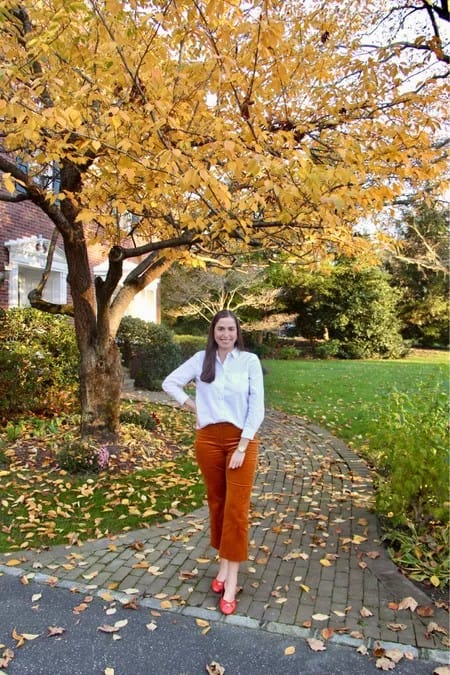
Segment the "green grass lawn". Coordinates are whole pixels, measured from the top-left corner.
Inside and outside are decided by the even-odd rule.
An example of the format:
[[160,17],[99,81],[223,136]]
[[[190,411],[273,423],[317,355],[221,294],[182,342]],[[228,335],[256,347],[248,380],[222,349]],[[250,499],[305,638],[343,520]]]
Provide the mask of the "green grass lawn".
[[298,360],[292,361],[266,360],[263,365],[268,371],[265,377],[265,387],[266,405],[300,416],[325,427],[356,449],[364,450],[370,437],[377,434],[378,414],[387,404],[390,395],[394,390],[413,394],[425,385],[443,387],[448,393],[449,379],[449,353],[427,351],[422,353],[416,352],[404,360],[354,360],[350,361],[334,360]]

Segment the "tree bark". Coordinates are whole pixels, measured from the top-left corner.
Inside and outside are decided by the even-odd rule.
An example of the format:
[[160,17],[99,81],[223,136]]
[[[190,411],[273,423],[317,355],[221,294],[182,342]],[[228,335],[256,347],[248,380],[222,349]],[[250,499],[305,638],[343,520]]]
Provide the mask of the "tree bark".
[[100,443],[115,440],[119,431],[120,399],[122,376],[121,355],[115,340],[115,334],[111,333],[110,318],[109,297],[99,299],[96,294],[94,285],[92,281],[86,243],[82,227],[74,220],[69,235],[63,233],[64,245],[69,272],[68,276],[73,302],[75,328],[79,353],[79,395],[81,411],[81,419],[80,432],[82,437],[91,437]]
[[120,398],[122,379],[121,354],[114,340],[110,340],[106,347],[96,344],[85,347],[80,353],[80,364],[79,368],[80,382],[81,426],[80,431],[82,437],[92,437],[100,443],[115,440],[119,429],[120,407]]

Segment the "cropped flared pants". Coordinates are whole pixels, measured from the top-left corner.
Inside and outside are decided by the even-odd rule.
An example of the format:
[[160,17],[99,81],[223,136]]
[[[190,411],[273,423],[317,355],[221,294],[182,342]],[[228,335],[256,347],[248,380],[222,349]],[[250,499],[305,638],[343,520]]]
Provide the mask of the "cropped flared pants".
[[233,470],[228,467],[231,457],[237,447],[242,433],[240,429],[229,423],[219,423],[209,425],[201,429],[197,429],[195,443],[196,457],[205,482],[210,520],[210,545],[217,549],[220,557],[231,561],[240,562],[248,559],[248,524],[250,499],[258,456],[258,442],[255,438],[249,443],[242,466]]

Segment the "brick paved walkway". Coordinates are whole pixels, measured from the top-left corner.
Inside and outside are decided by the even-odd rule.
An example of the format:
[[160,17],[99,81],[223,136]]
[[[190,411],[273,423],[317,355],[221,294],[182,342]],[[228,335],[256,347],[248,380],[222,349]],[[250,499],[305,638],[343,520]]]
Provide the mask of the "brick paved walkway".
[[416,610],[390,608],[405,598],[412,597],[422,606],[431,604],[428,598],[400,573],[388,558],[380,542],[376,519],[371,509],[373,495],[370,473],[365,463],[344,444],[325,430],[283,413],[269,411],[261,431],[261,449],[259,467],[252,496],[250,542],[250,560],[241,566],[240,581],[242,586],[236,615],[225,618],[219,613],[217,597],[208,589],[217,569],[214,551],[209,547],[207,511],[204,507],[188,515],[145,529],[72,547],[58,546],[42,552],[21,551],[21,568],[7,567],[8,555],[0,554],[0,572],[19,575],[30,574],[38,581],[105,595],[105,591],[122,600],[136,598],[139,604],[155,609],[164,609],[206,619],[224,621],[301,637],[320,636],[324,628],[332,629],[334,642],[358,646],[363,642],[370,647],[377,641],[402,648],[424,658],[444,656],[443,633],[426,631],[431,620],[444,628],[448,626],[448,615],[443,609],[435,608],[433,618],[422,618]]

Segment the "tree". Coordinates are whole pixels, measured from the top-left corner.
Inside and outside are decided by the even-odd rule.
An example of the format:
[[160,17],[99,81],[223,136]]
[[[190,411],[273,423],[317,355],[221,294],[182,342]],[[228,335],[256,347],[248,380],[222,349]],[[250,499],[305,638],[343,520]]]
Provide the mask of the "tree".
[[174,321],[181,319],[198,321],[200,317],[206,327],[217,311],[228,309],[239,313],[241,321],[259,318],[272,309],[277,292],[265,282],[266,272],[265,266],[243,262],[237,267],[218,268],[213,266],[190,268],[174,265],[163,275],[161,282],[161,299],[164,318]]
[[277,271],[278,280],[284,276],[286,285],[283,290],[283,297],[288,311],[298,312],[296,323],[298,331],[305,337],[312,339],[323,338],[336,341],[336,353],[344,358],[399,357],[405,352],[400,332],[400,322],[397,316],[397,304],[401,294],[390,285],[390,274],[376,266],[362,266],[348,260],[343,259],[329,267],[312,273],[300,269],[290,281],[286,268]]
[[422,201],[403,208],[401,217],[396,224],[397,235],[399,242],[398,250],[388,257],[387,267],[392,275],[392,283],[402,291],[402,299],[399,305],[399,315],[403,323],[403,336],[423,346],[447,345],[449,338],[449,276],[450,272],[449,259],[449,229],[448,208],[437,203],[431,206]]
[[[433,53],[437,59],[446,63],[450,63],[450,57],[448,35],[443,37],[442,22],[450,22],[450,16],[448,0],[433,1],[429,0],[418,0],[416,4],[406,1],[395,2],[386,20],[390,25],[390,31],[396,30],[400,35],[398,42],[400,46],[427,53]],[[405,23],[414,26],[414,31],[412,35],[412,39],[405,35]]]
[[[390,39],[384,23],[395,3],[369,0],[365,3],[267,0],[225,3],[221,0],[49,0],[45,4],[2,0],[0,19],[2,78],[0,170],[4,172],[3,200],[34,202],[52,221],[66,253],[73,306],[53,308],[42,300],[42,283],[31,296],[32,305],[43,310],[73,314],[80,357],[81,429],[84,434],[118,430],[121,363],[114,339],[124,310],[136,293],[179,258],[230,256],[253,250],[285,249],[301,257],[356,253],[367,241],[353,237],[354,224],[401,193],[403,182],[435,178],[441,171],[442,154],[432,144],[447,112],[443,89],[449,66],[432,51],[421,51]],[[92,280],[86,248],[91,241],[102,242],[108,249],[109,271],[105,280]],[[60,189],[55,195],[44,182],[50,165],[59,173]],[[117,292],[124,259],[136,258],[137,265]]]

